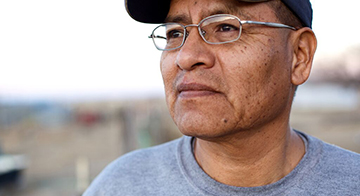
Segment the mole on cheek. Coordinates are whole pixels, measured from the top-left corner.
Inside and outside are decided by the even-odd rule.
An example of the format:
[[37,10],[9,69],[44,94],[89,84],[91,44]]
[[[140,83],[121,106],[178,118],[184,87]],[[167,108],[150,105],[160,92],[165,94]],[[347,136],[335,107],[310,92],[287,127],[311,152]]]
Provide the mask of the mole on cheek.
[[226,123],[229,121],[227,119],[223,119],[223,122]]

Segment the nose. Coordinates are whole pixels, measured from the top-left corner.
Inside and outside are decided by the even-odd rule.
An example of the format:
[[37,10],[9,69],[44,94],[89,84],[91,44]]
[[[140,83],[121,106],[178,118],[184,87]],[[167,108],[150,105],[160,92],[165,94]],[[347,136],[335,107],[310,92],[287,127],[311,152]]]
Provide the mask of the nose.
[[189,71],[198,67],[210,68],[210,67],[214,66],[215,59],[215,55],[211,49],[212,45],[207,44],[202,38],[197,30],[193,29],[194,30],[190,31],[183,45],[179,50],[178,55],[177,53],[176,63],[177,65],[180,69]]

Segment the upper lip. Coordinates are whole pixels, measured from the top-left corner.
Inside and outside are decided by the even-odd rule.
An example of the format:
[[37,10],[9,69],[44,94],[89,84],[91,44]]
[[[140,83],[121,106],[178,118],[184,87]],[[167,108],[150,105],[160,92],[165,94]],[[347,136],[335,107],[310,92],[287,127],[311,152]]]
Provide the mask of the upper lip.
[[179,83],[181,84],[177,85],[177,90],[180,94],[183,91],[207,91],[218,92],[215,89],[206,85],[197,83]]

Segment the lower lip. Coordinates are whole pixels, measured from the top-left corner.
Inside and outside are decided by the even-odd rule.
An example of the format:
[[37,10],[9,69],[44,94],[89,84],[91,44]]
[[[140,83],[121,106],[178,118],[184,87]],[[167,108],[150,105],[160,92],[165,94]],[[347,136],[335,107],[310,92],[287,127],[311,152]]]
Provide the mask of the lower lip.
[[180,91],[179,97],[184,98],[194,98],[199,97],[210,96],[216,94],[216,92],[210,91],[182,91],[181,93]]

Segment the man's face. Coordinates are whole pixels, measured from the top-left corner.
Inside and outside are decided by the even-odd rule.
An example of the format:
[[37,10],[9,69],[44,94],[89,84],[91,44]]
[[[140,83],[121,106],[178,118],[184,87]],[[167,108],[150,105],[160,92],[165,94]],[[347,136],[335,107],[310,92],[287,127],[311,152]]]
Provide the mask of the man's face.
[[[263,26],[244,24],[241,37],[237,42],[217,45],[211,45],[204,42],[200,36],[196,27],[188,27],[189,34],[184,45],[179,49],[163,52],[161,60],[161,70],[164,82],[167,102],[171,115],[182,133],[201,138],[212,138],[224,136],[244,130],[259,129],[288,114],[292,99],[293,89],[291,82],[291,71],[292,57],[291,46],[288,40],[291,29],[271,28]],[[208,16],[221,13],[234,15],[243,20],[249,20],[269,22],[279,22],[271,8],[264,3],[240,3],[236,1],[212,0],[172,0],[168,18],[185,25],[192,24],[197,24],[204,18]]]

